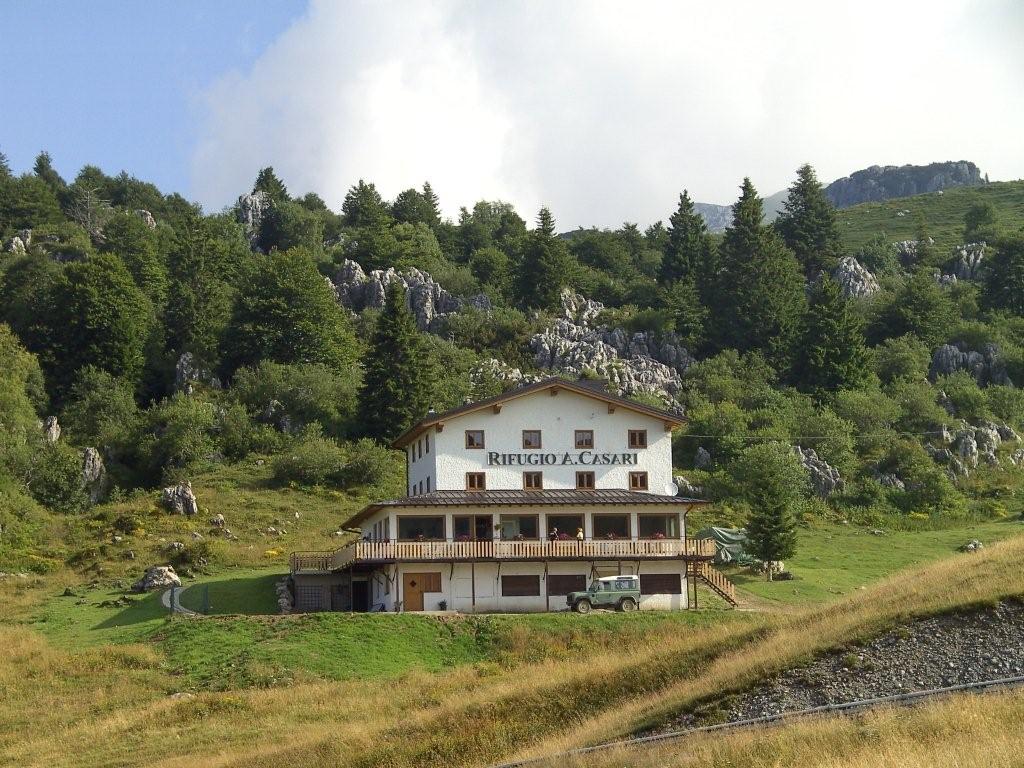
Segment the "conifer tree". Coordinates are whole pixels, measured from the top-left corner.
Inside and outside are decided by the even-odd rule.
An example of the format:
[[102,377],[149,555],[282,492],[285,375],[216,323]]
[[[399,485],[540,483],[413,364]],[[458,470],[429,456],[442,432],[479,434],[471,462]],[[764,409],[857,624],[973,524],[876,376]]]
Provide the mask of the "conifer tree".
[[806,317],[804,333],[797,364],[796,384],[798,388],[820,399],[834,391],[857,388],[868,380],[870,371],[863,331],[859,320],[851,310],[838,284],[824,273],[812,293]]
[[726,231],[718,256],[713,308],[717,313],[714,324],[717,329],[719,346],[735,348],[741,352],[760,350],[778,372],[789,370],[806,303],[802,270],[793,253],[786,247],[774,229],[763,224],[762,203],[749,179],[744,179],[741,198],[733,205],[733,222]]
[[4,153],[0,151],[0,179],[10,178],[12,174],[8,159]]
[[381,440],[391,440],[425,415],[431,405],[430,401],[436,376],[428,350],[416,326],[415,321],[406,304],[404,287],[397,282],[388,287],[384,307],[380,315],[365,358],[365,370],[363,387],[360,393],[360,409],[364,416],[364,428],[367,434]]
[[681,342],[692,352],[704,343],[706,336],[706,327],[709,314],[701,299],[700,293],[692,275],[674,282],[665,288],[663,301],[674,322],[674,329]]
[[775,225],[787,245],[795,254],[806,274],[813,275],[820,271],[834,268],[842,251],[841,241],[837,227],[835,209],[826,196],[812,166],[805,164],[798,169],[796,182],[789,190],[789,194]]
[[67,184],[57,171],[52,167],[52,159],[48,152],[42,151],[36,158],[33,169],[34,174],[48,185],[62,203],[66,202],[67,190]]
[[354,227],[366,227],[390,224],[391,216],[380,194],[373,183],[367,183],[360,179],[357,184],[350,188],[343,202],[342,208],[346,225]]
[[555,236],[555,220],[546,206],[539,212],[535,229],[529,235],[519,267],[517,283],[519,300],[523,307],[548,309],[556,307],[560,301],[561,289],[570,283],[573,262],[564,242]]
[[693,279],[703,265],[709,246],[709,242],[706,224],[702,216],[694,211],[694,206],[686,190],[680,196],[677,211],[669,217],[668,239],[660,269],[660,278],[663,285],[686,278]]
[[995,309],[1004,309],[1024,317],[1024,235],[1019,234],[1003,238],[997,243],[996,250],[989,262],[983,290],[983,300],[988,307]]
[[284,184],[277,176],[272,167],[269,166],[260,170],[253,188],[254,192],[261,191],[266,193],[272,204],[277,205],[286,202],[290,199],[286,188]]

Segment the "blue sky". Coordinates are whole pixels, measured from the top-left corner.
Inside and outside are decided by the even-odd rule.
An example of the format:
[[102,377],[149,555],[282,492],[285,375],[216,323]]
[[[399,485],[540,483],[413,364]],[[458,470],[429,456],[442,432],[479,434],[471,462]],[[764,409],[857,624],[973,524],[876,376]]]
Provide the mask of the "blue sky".
[[665,220],[685,187],[698,202],[732,203],[744,175],[766,196],[790,186],[797,167],[810,161],[825,183],[867,166],[973,160],[994,180],[1024,178],[1024,0],[859,0],[855,2],[732,0],[718,4],[697,0],[342,0],[120,0],[0,0],[0,146],[17,172],[29,170],[36,153],[45,148],[66,178],[90,162],[113,174],[123,170],[218,211],[249,189],[260,167],[272,165],[294,195],[314,190],[336,209],[358,178],[374,182],[386,198],[429,180],[449,217],[480,199],[509,201],[529,221],[543,204],[551,208],[561,228]]
[[57,2],[53,0],[1,0],[0,27],[5,33],[0,63],[0,147],[17,173],[30,169],[39,150],[49,151],[59,172],[71,179],[83,164],[92,162],[112,174],[123,169],[168,191],[190,192],[190,158],[198,135],[197,98],[214,80],[233,70],[244,71],[305,10],[305,0],[217,0],[209,2],[186,0],[135,3],[92,0]]

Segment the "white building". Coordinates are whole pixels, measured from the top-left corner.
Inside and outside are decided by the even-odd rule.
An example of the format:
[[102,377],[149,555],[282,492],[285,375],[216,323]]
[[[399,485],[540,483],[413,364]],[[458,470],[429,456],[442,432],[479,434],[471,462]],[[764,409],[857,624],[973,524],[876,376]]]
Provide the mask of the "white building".
[[297,610],[520,612],[566,609],[566,594],[584,589],[596,575],[639,574],[641,590],[640,609],[677,609],[689,607],[689,587],[700,580],[734,603],[733,585],[710,567],[714,544],[686,539],[686,513],[702,500],[679,497],[672,482],[671,435],[682,419],[675,414],[609,394],[596,383],[550,379],[442,413],[432,412],[394,441],[393,447],[404,451],[407,464],[407,497],[370,504],[342,526],[360,539],[334,552],[292,554],[291,565]]

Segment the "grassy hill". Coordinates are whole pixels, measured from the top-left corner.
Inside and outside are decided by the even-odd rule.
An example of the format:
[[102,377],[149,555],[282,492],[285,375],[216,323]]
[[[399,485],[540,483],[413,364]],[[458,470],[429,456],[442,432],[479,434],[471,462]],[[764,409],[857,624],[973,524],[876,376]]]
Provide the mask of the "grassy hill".
[[[952,188],[941,193],[932,193],[874,203],[867,203],[840,210],[837,215],[840,231],[848,248],[854,251],[882,233],[892,242],[916,238],[918,216],[923,216],[929,233],[941,250],[948,250],[962,242],[963,216],[972,205],[985,202],[992,204],[1004,226],[1009,229],[1017,229],[1024,226],[1024,181],[995,182],[981,186]],[[896,214],[904,211],[909,212],[902,216]]]

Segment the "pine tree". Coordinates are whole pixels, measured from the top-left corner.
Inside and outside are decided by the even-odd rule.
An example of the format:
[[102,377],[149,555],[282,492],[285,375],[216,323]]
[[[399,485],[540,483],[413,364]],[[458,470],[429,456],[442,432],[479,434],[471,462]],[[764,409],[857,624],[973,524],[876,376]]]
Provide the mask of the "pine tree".
[[573,261],[563,241],[555,236],[555,221],[548,208],[542,208],[538,215],[536,227],[530,234],[520,263],[517,282],[519,301],[523,307],[548,309],[556,307],[559,303],[562,289],[571,282]]
[[1024,235],[1016,235],[1003,238],[997,244],[995,252],[989,262],[983,292],[983,299],[988,308],[1008,310],[1019,316],[1024,316]]
[[797,541],[796,529],[797,519],[806,498],[808,481],[807,474],[788,447],[777,443],[765,443],[751,446],[745,449],[730,469],[752,510],[746,526],[748,541],[746,549],[749,553],[766,564],[766,577],[771,582],[773,575],[771,564],[791,557],[795,554]]
[[726,231],[717,259],[713,308],[717,314],[714,320],[720,347],[732,347],[742,352],[760,350],[777,371],[789,371],[796,341],[799,337],[806,302],[802,270],[793,253],[787,249],[774,229],[763,224],[762,203],[749,179],[743,181],[741,197],[733,207],[733,222]]
[[373,183],[365,183],[361,178],[357,184],[349,189],[343,202],[342,208],[346,225],[353,227],[365,227],[386,225],[390,223],[391,217],[386,205]]
[[693,280],[705,261],[709,246],[709,241],[706,224],[702,216],[694,211],[694,206],[686,190],[679,197],[678,210],[669,217],[668,241],[666,245],[660,271],[660,279],[663,285],[686,278]]
[[2,152],[0,152],[0,179],[11,178],[12,173],[7,156]]
[[67,191],[67,184],[57,171],[52,167],[52,159],[48,152],[42,151],[36,158],[34,165],[33,171],[35,175],[47,184],[62,203],[66,203]]
[[674,322],[675,332],[681,341],[691,352],[702,346],[706,338],[706,329],[709,313],[703,303],[694,278],[690,276],[673,282],[664,289],[663,301]]
[[384,307],[379,317],[365,360],[364,384],[360,394],[360,409],[364,416],[364,427],[367,434],[382,440],[393,439],[426,414],[431,404],[430,400],[436,376],[427,350],[405,301],[405,288],[397,282],[388,287]]
[[813,290],[807,313],[804,334],[797,364],[797,387],[820,399],[837,390],[858,388],[868,380],[870,372],[867,350],[860,321],[852,311],[838,284],[824,273]]
[[272,167],[269,166],[260,170],[253,188],[253,192],[261,191],[267,194],[272,204],[277,205],[286,202],[290,199],[286,188],[284,184],[277,176]]
[[441,212],[439,203],[439,199],[429,182],[424,182],[422,189],[422,194],[431,212],[432,222],[427,222],[434,226],[440,224],[441,220]]
[[820,271],[833,269],[841,254],[842,246],[836,222],[835,208],[827,198],[812,166],[805,164],[797,170],[797,180],[789,190],[789,194],[775,225],[788,247],[792,250],[808,275],[813,275]]

